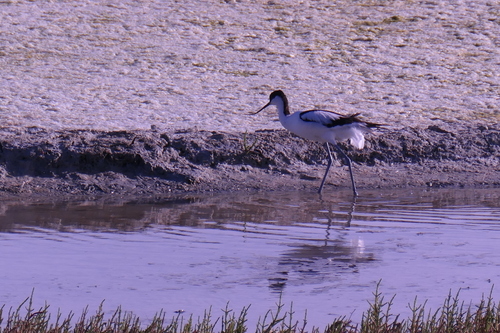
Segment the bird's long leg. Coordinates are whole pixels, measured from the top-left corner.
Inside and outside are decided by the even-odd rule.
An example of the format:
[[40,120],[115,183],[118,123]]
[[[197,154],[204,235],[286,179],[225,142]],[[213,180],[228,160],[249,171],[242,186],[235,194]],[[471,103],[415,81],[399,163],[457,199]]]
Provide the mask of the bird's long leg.
[[328,163],[327,168],[321,183],[318,193],[321,194],[330,168],[332,164],[333,160],[328,142],[325,143],[328,154]]
[[338,144],[335,143],[335,146],[340,153],[344,158],[347,164],[348,164],[350,175],[351,181],[352,183],[353,193],[355,197],[358,196],[358,193],[357,193],[352,170],[351,160],[338,145]]

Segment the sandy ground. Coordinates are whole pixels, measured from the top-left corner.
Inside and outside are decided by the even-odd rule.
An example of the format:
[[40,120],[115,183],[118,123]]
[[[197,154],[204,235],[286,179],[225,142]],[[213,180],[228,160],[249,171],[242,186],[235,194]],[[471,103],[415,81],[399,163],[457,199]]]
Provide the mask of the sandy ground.
[[[316,189],[325,167],[324,149],[283,132],[272,111],[253,117],[243,116],[264,106],[272,89],[283,89],[288,94],[293,110],[324,108],[346,113],[359,112],[372,121],[391,125],[386,130],[370,135],[367,149],[360,151],[347,150],[355,161],[356,182],[360,188],[402,186],[479,186],[499,184],[498,122],[499,118],[500,4],[494,1],[410,1],[406,0],[314,1],[143,1],[97,2],[86,0],[66,2],[0,0],[0,190],[4,195],[112,193],[126,195],[219,190]],[[349,187],[346,167],[335,167],[328,181],[334,187]]]
[[497,1],[477,0],[452,1],[444,0],[400,0],[236,1],[195,0],[177,1],[32,1],[0,0],[0,115],[3,126],[25,127],[34,126],[50,129],[147,130],[152,124],[165,131],[192,128],[230,132],[281,128],[264,115],[256,119],[241,116],[261,107],[272,90],[283,89],[289,97],[294,111],[319,107],[347,113],[359,112],[376,122],[393,124],[398,127],[474,121],[497,123],[499,119],[500,5]]

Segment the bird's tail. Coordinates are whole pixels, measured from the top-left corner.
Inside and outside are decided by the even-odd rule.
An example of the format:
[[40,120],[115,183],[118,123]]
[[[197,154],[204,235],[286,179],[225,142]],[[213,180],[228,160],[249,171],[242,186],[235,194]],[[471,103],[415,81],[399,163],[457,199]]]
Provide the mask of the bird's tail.
[[360,124],[365,128],[370,129],[388,126],[387,124],[382,124],[370,122],[368,122],[360,118],[361,113],[357,113],[348,117],[350,121],[356,123]]
[[381,124],[363,121],[359,122],[358,130],[353,133],[354,134],[350,139],[350,143],[355,147],[359,149],[363,149],[365,144],[364,132],[365,133],[369,133],[374,129],[386,126],[385,124]]
[[366,127],[372,129],[370,128],[375,128],[384,127],[388,125],[386,124],[381,124],[369,122],[364,122],[364,123]]

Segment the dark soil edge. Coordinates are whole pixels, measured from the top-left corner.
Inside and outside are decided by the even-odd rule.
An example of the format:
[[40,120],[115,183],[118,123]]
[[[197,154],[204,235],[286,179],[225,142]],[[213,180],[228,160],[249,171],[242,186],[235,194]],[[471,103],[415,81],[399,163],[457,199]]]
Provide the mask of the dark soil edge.
[[[290,134],[285,130],[248,133],[233,133],[196,131],[174,132],[142,131],[117,131],[111,132],[84,130],[50,131],[38,128],[22,130],[0,129],[0,196],[13,195],[47,195],[51,196],[101,194],[128,195],[151,195],[192,192],[258,190],[317,190],[326,164],[324,147],[320,144],[307,141]],[[368,135],[366,147],[362,150],[356,150],[347,144],[341,144],[353,161],[356,182],[359,189],[418,186],[500,186],[500,131],[498,127],[456,125],[448,128],[436,126],[424,128],[385,129]],[[346,169],[339,161],[333,168],[328,180],[327,190],[350,186]]]

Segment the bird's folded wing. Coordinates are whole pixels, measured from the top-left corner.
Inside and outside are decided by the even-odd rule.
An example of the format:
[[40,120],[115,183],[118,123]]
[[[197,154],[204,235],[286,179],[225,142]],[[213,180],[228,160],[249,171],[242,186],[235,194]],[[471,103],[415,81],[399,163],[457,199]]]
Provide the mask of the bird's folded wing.
[[312,110],[310,111],[305,111],[300,113],[300,119],[304,121],[314,122],[319,123],[325,126],[330,127],[340,126],[353,123],[357,121],[356,115],[344,116],[341,115],[332,111],[322,110]]

